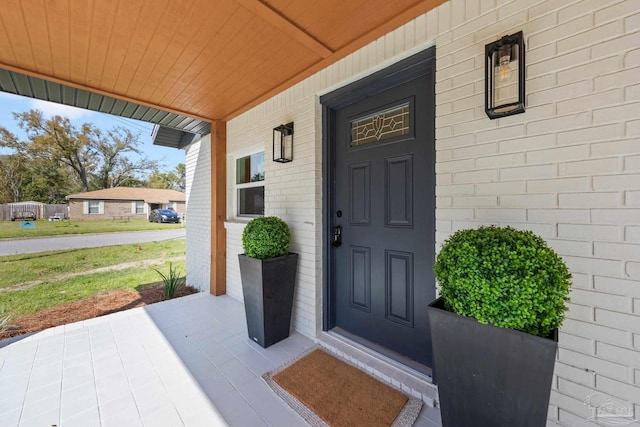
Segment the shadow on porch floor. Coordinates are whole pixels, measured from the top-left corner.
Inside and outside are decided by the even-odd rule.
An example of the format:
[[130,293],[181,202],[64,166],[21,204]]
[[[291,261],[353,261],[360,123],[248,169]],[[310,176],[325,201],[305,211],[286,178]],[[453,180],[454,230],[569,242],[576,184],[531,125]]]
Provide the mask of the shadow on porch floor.
[[[271,426],[305,426],[305,422],[275,395],[260,378],[261,374],[291,360],[315,344],[310,338],[297,334],[265,350],[247,338],[243,304],[229,296],[216,297],[201,293],[186,297],[46,330],[0,348],[0,427],[57,425],[61,427],[122,426]],[[439,411],[425,406],[415,426],[439,427]]]

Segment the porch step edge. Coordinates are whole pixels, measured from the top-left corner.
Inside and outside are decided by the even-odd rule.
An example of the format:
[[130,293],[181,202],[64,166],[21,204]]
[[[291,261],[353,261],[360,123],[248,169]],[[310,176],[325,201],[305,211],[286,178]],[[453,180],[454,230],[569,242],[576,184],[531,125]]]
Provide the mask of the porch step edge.
[[437,386],[432,383],[429,377],[404,366],[382,355],[330,332],[320,332],[316,338],[317,344],[338,357],[350,362],[374,376],[381,381],[401,390],[410,395],[423,401],[428,407],[438,407]]

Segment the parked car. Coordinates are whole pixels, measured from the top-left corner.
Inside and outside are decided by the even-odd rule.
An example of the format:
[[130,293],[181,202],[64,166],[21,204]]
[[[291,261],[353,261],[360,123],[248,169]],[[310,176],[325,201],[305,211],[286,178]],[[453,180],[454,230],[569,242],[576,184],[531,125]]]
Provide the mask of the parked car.
[[172,210],[168,209],[153,209],[150,213],[148,218],[149,222],[168,223],[172,222],[175,223],[180,223],[180,218],[176,212]]

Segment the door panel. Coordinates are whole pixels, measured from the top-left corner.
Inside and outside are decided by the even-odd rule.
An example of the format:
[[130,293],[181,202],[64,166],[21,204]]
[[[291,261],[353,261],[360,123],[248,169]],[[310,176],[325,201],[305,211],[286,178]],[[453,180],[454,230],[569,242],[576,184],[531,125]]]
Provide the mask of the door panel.
[[413,299],[413,278],[414,274],[413,263],[413,253],[385,250],[386,258],[386,269],[387,275],[385,284],[387,293],[386,298],[387,307],[386,310],[388,320],[394,321],[409,327],[414,327],[413,308],[414,308]]
[[351,270],[351,282],[350,303],[352,307],[367,312],[371,311],[370,301],[371,279],[371,265],[370,260],[371,252],[370,248],[351,246],[350,248]]
[[330,142],[334,155],[332,166],[334,181],[330,196],[333,210],[330,227],[342,226],[342,244],[332,249],[332,288],[335,293],[332,309],[335,316],[334,327],[356,336],[378,348],[382,347],[392,357],[431,367],[431,351],[426,307],[435,297],[433,270],[435,238],[435,173],[433,76],[428,72],[388,89],[383,90],[335,110]]
[[409,155],[400,156],[385,160],[386,186],[385,184],[386,197],[385,201],[386,213],[386,221],[385,225],[388,227],[406,227],[411,228],[413,225],[413,157],[410,153]]
[[361,163],[349,166],[350,173],[349,177],[350,221],[350,225],[370,225],[371,179],[370,166],[370,162]]

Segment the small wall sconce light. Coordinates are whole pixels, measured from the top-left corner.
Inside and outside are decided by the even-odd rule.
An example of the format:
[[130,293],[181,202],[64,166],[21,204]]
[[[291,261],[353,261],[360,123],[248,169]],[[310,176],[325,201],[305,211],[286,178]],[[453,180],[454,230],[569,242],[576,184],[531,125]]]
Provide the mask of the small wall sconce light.
[[293,161],[293,143],[294,123],[292,122],[285,125],[282,124],[273,129],[273,162],[285,163]]
[[522,31],[511,35],[507,35],[496,41],[485,46],[485,111],[490,119],[494,119],[525,112],[525,49]]

